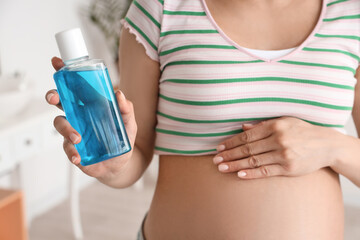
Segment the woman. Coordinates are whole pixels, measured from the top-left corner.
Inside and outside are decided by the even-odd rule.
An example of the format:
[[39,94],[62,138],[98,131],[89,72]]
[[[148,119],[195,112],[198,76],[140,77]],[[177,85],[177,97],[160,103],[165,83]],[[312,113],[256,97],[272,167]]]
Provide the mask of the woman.
[[[360,188],[360,140],[345,134],[344,125],[352,113],[358,132],[360,131],[360,85],[355,83],[360,77],[359,59],[360,51],[360,0],[323,1],[319,0],[237,0],[135,0],[128,11],[120,41],[121,91],[116,94],[133,150],[128,154],[93,165],[84,167],[80,165],[80,157],[73,145],[81,141],[81,137],[62,116],[54,119],[54,126],[64,137],[64,149],[69,159],[85,173],[112,187],[123,188],[130,186],[141,177],[155,153],[160,155],[158,180],[150,208],[139,231],[138,238],[150,240],[167,239],[249,239],[253,240],[272,239],[297,239],[336,240],[343,239],[344,217],[339,175],[344,175]],[[54,89],[45,96],[50,104],[59,105],[59,97]],[[60,59],[52,58],[53,65],[57,70],[63,65]]]

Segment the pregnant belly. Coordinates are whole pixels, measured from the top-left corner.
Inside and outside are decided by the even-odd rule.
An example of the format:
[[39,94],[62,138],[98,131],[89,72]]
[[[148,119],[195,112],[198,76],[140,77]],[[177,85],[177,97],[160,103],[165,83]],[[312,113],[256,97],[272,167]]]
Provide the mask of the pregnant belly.
[[159,161],[159,174],[157,184],[151,205],[144,226],[146,240],[167,239],[188,239],[195,240],[199,239],[230,240],[261,240],[265,239],[288,240],[308,239],[325,240],[343,240],[344,217],[342,197],[338,174],[326,167],[310,174],[299,177],[273,177],[264,179],[248,180],[243,180],[237,177],[235,173],[220,173],[212,162],[212,156],[185,157],[181,156],[161,156]]

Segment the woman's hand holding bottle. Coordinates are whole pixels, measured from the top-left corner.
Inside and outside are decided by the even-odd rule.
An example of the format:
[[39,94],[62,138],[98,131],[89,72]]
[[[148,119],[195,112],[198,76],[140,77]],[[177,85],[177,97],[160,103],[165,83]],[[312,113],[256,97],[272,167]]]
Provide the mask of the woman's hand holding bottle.
[[[74,145],[79,143],[82,140],[80,135],[69,123],[64,116],[57,116],[54,120],[54,125],[56,129],[64,138],[63,148],[69,160],[76,165],[85,173],[90,176],[103,179],[109,179],[122,172],[129,161],[133,152],[135,139],[137,131],[137,125],[135,121],[135,116],[132,102],[126,99],[123,93],[117,90],[116,95],[122,117],[129,139],[132,149],[130,152],[114,158],[91,165],[83,166],[80,164],[81,158]],[[49,104],[54,105],[61,109],[62,109],[58,94],[56,90],[49,90],[46,95],[46,99]],[[60,58],[54,57],[52,60],[53,67],[58,70],[65,65]]]

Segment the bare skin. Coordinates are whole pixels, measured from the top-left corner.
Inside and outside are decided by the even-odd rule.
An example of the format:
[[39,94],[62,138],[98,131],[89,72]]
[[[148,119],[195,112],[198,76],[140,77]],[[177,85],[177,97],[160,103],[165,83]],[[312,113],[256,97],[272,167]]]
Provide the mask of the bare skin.
[[298,240],[307,239],[336,240],[343,239],[343,205],[341,191],[338,179],[338,175],[328,168],[323,169],[301,177],[277,177],[249,180],[240,179],[235,173],[224,174],[219,172],[212,162],[211,157],[207,156],[202,157],[162,156],[160,161],[158,181],[153,199],[145,222],[144,231],[147,240],[160,239],[212,239],[216,240],[225,239],[233,240],[238,239],[250,240],[275,239],[284,239]]
[[[278,172],[272,176],[260,176],[249,174],[252,179],[241,178],[237,174],[238,168],[225,172],[219,171],[218,164],[214,164],[213,159],[215,155],[200,156],[160,156],[159,165],[159,174],[155,192],[144,227],[146,240],[167,239],[192,239],[228,240],[237,239],[255,240],[272,239],[281,240],[290,239],[343,240],[343,205],[338,173],[342,174],[360,186],[360,180],[356,173],[360,169],[359,161],[352,156],[359,156],[360,142],[356,139],[326,131],[322,128],[311,128],[311,132],[319,132],[318,136],[332,136],[347,145],[338,147],[344,150],[333,154],[337,157],[329,157],[323,154],[315,167],[311,160],[296,172],[295,170]],[[63,117],[55,120],[55,126],[64,137],[64,149],[70,159],[85,173],[98,179],[109,186],[121,188],[129,186],[135,182],[146,169],[152,158],[155,132],[159,69],[159,64],[147,57],[143,48],[128,31],[124,30],[121,39],[120,59],[121,79],[120,89],[125,93],[126,99],[117,94],[120,107],[123,117],[128,120],[125,125],[134,149],[131,153],[89,168],[85,168],[79,165],[80,157],[71,142],[70,134],[76,132]],[[320,14],[321,0],[290,1],[208,0],[206,2],[215,20],[228,36],[241,46],[258,49],[282,49],[295,47],[301,44],[313,29]],[[356,125],[360,131],[360,114],[356,112],[360,105],[360,87],[357,85],[353,116]],[[48,102],[54,105],[58,104],[58,94],[52,89],[47,95]],[[61,65],[61,59],[53,59],[53,65],[57,70]],[[225,159],[223,163],[237,162],[232,159]],[[290,158],[282,162],[288,164],[295,160]],[[255,126],[251,130],[255,135],[259,128]],[[242,143],[237,143],[232,147],[243,147]],[[311,127],[298,125],[306,130]],[[341,161],[335,160],[338,156],[342,156]],[[282,128],[283,133],[291,131]],[[360,67],[357,75],[360,80]]]
[[229,38],[241,46],[254,49],[271,50],[276,50],[292,48],[300,45],[304,41],[314,28],[320,15],[322,0],[272,0],[268,1],[258,0],[254,1],[248,0],[205,0],[211,14],[217,24]]

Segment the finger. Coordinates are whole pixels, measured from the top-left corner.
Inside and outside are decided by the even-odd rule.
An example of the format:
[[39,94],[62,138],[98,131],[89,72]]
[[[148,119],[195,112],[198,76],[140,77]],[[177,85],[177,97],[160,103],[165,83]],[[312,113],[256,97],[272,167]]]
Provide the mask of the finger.
[[127,100],[123,92],[119,90],[115,93],[119,106],[119,107],[124,124],[126,124],[130,122],[133,117],[134,119],[134,114],[133,105],[131,101]]
[[[81,157],[77,151],[74,145],[66,139],[64,139],[63,147],[66,154],[69,160],[76,166],[85,173],[89,174],[89,169],[94,166],[93,165],[87,166],[83,166],[79,163],[81,163]],[[96,177],[96,171],[95,173],[91,173],[90,175]]]
[[[261,121],[256,123],[246,123],[242,124],[242,128],[244,131],[250,129],[254,128],[254,127],[258,126]],[[265,120],[262,121],[262,122],[266,122],[267,124],[273,122],[271,121],[275,121],[280,118],[276,117],[272,117],[270,118],[269,118]]]
[[244,159],[227,162],[222,163],[218,165],[218,167],[219,171],[224,172],[234,172],[239,171],[245,169],[257,168],[264,165],[268,165],[277,163],[277,165],[280,161],[280,155],[279,151],[273,151],[266,153],[262,154],[254,155]]
[[266,121],[262,121],[252,128],[248,130],[246,130],[234,136],[219,144],[217,148],[218,151],[222,151],[224,150],[233,148],[241,145],[259,140],[267,137],[271,135],[273,131],[272,130],[272,129],[268,127],[268,124],[266,124]]
[[58,92],[54,89],[52,89],[47,92],[45,96],[46,100],[49,104],[57,106],[59,109],[63,110],[62,105],[61,105],[59,96]]
[[81,137],[80,135],[70,124],[63,116],[57,116],[54,120],[54,126],[59,133],[65,138],[72,143],[75,144],[79,143],[81,141]]
[[75,147],[68,139],[64,138],[63,147],[64,150],[68,158],[72,163],[76,165],[80,164],[81,158]]
[[57,57],[54,57],[51,59],[52,65],[56,71],[57,71],[63,67],[64,65],[63,61],[61,61],[63,60]]
[[278,144],[277,146],[275,139],[274,141],[275,136],[270,136],[270,137],[253,142],[244,144],[234,148],[227,150],[225,150],[214,156],[213,160],[214,164],[217,164],[221,162],[231,161],[240,159],[248,157],[252,155],[254,155],[259,154],[279,149],[278,148]]
[[254,127],[255,126],[257,125],[253,123],[245,123],[243,124],[242,125],[242,129],[245,131],[250,129]]
[[278,164],[274,164],[270,165],[265,165],[258,168],[242,170],[238,172],[238,177],[245,179],[252,179],[269,177],[276,176],[285,175],[285,172],[282,166]]

